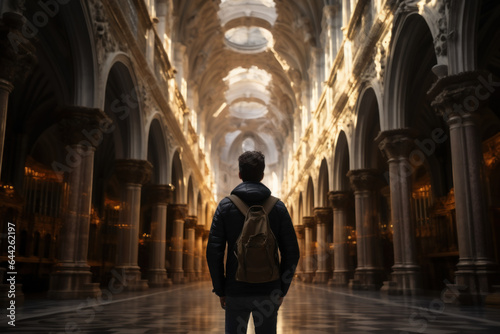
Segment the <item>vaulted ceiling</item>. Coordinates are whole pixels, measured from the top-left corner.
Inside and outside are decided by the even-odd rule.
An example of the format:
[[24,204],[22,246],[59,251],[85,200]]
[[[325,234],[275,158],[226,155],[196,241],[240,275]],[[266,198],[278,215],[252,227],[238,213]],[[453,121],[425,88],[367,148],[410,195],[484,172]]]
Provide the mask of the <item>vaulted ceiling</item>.
[[186,46],[183,71],[188,88],[188,95],[192,96],[190,108],[198,114],[198,131],[205,136],[206,148],[210,149],[212,162],[218,159],[217,166],[220,162],[234,161],[244,149],[258,149],[265,152],[268,164],[279,163],[284,160],[283,150],[293,137],[294,129],[294,116],[297,120],[309,82],[309,70],[313,48],[320,47],[322,9],[326,0],[173,0],[174,25],[173,30],[173,41]]

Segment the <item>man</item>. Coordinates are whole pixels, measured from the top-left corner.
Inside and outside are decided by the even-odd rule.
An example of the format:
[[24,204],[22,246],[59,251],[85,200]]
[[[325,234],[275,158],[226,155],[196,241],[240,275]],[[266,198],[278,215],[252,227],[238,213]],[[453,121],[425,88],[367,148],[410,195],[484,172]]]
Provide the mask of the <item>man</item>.
[[[234,251],[236,242],[242,230],[245,218],[232,201],[228,198],[224,198],[219,204],[213,218],[207,246],[207,260],[213,284],[213,291],[220,299],[221,307],[226,310],[225,334],[245,334],[250,314],[252,312],[256,334],[269,334],[276,333],[277,317],[277,312],[290,286],[299,258],[299,249],[296,236],[290,216],[283,202],[278,201],[268,215],[271,229],[276,238],[281,256],[280,269],[280,279],[263,283],[246,283],[235,279],[238,263]],[[263,180],[265,165],[265,157],[261,152],[253,151],[247,151],[238,157],[239,167],[239,176],[242,181],[231,193],[237,196],[249,206],[256,205],[262,205],[271,194],[270,190],[259,181]],[[227,243],[227,252],[226,271],[224,271],[224,260]]]

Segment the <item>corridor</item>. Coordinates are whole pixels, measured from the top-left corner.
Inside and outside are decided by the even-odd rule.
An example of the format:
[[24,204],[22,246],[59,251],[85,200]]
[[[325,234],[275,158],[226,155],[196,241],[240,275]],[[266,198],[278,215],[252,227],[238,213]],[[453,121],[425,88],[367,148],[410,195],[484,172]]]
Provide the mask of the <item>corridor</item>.
[[[325,285],[312,285],[294,282],[279,313],[278,332],[282,334],[351,333],[428,333],[441,334],[464,333],[500,333],[500,310],[493,308],[470,308],[444,304],[440,298],[449,299],[453,298],[453,292],[449,291],[441,296],[412,298],[401,296],[392,296],[381,298],[379,292],[365,292],[334,289]],[[16,326],[7,328],[4,313],[0,329],[2,333],[132,333],[163,333],[174,334],[223,333],[224,323],[224,314],[211,290],[209,282],[195,282],[162,289],[150,290],[146,292],[125,292],[104,290],[102,300],[68,301],[33,300],[27,299],[23,306],[16,311]],[[249,333],[254,333],[250,327]]]

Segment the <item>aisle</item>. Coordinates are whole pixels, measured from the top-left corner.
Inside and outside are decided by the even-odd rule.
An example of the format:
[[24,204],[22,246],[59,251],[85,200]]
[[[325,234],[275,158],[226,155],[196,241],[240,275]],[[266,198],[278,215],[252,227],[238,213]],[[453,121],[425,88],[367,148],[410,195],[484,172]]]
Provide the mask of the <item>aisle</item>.
[[[298,283],[293,285],[280,310],[278,324],[280,334],[353,333],[432,333],[441,334],[464,333],[500,333],[500,309],[482,309],[462,308],[442,303],[437,299],[421,297],[417,299],[400,296],[381,300],[378,293],[362,292],[352,293],[346,290],[333,289],[326,286],[307,285]],[[8,332],[19,333],[156,333],[181,334],[223,333],[224,314],[207,281],[174,286],[168,289],[160,289],[150,290],[144,293],[123,293],[108,296],[108,301],[27,301],[23,309],[19,309],[15,330],[8,328]],[[5,321],[1,327],[1,333],[5,332]]]

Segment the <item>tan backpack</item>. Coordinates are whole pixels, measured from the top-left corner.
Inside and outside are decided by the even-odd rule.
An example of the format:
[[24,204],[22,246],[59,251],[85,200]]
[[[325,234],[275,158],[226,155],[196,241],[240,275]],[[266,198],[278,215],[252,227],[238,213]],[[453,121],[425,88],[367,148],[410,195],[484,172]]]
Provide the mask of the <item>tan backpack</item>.
[[263,205],[255,205],[248,207],[237,195],[231,195],[227,197],[235,204],[245,217],[245,220],[242,231],[236,242],[235,250],[234,252],[238,261],[238,268],[236,274],[236,281],[252,283],[261,283],[273,281],[279,279],[280,275],[279,270],[279,262],[278,245],[269,223],[268,214],[272,209],[279,199],[270,195]]

